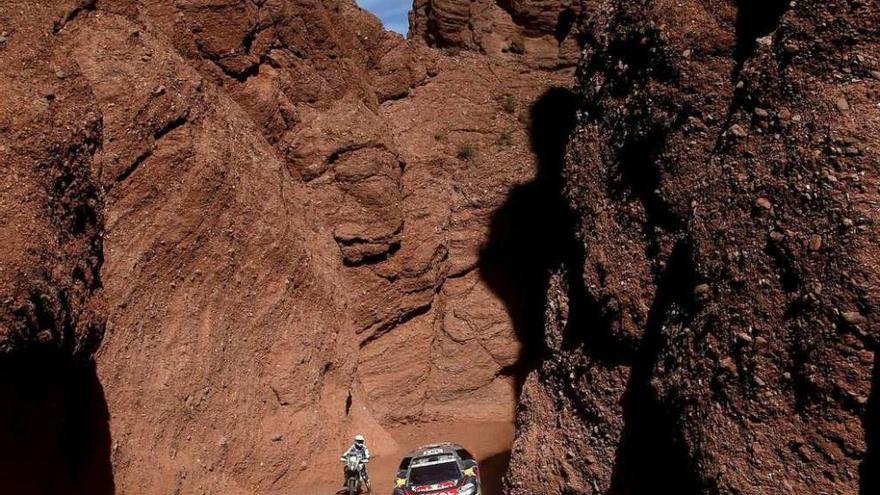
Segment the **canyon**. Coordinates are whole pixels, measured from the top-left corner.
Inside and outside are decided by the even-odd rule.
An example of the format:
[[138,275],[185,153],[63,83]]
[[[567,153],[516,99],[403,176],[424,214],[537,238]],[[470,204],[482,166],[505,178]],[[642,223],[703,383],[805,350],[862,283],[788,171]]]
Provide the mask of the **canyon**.
[[482,461],[486,494],[875,493],[878,483],[877,330],[880,198],[880,6],[870,1],[635,0],[414,0],[408,39],[390,32],[351,0],[8,0],[0,6],[0,194],[0,486],[20,494],[205,493],[334,493],[342,480],[338,456],[357,432],[365,435],[376,459],[371,468],[378,492],[389,491],[399,454],[421,443],[447,439],[468,445]]

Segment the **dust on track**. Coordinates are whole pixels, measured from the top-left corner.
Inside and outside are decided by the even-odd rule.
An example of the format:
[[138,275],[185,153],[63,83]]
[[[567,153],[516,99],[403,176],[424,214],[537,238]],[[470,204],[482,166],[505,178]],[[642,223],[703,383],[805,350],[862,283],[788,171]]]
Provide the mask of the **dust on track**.
[[[501,495],[501,478],[506,470],[515,426],[510,422],[480,422],[470,421],[460,422],[444,421],[403,425],[389,428],[389,432],[401,448],[392,454],[374,455],[370,463],[369,469],[373,484],[373,495],[391,494],[397,467],[400,460],[407,452],[422,445],[446,441],[458,443],[469,449],[480,462],[484,495]],[[294,486],[292,493],[299,495],[334,495],[341,489],[342,479],[342,468],[340,463],[339,469],[320,473],[320,482]],[[345,450],[346,445],[339,445],[339,451]],[[282,495],[280,491],[272,494]]]

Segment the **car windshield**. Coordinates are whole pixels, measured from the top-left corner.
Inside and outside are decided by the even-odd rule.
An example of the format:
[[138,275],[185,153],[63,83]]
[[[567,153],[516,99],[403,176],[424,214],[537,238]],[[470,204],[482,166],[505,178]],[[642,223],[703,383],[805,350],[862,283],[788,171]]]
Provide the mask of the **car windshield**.
[[456,461],[452,460],[451,461],[412,467],[410,473],[409,482],[414,485],[430,485],[452,480],[458,480],[461,476],[461,472]]

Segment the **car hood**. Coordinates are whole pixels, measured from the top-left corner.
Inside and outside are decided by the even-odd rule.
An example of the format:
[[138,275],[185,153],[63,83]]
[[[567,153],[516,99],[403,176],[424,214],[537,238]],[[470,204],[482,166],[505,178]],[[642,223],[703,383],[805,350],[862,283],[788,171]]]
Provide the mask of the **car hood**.
[[409,492],[418,495],[457,495],[459,487],[464,480],[450,480],[448,481],[426,485],[411,485],[408,489]]

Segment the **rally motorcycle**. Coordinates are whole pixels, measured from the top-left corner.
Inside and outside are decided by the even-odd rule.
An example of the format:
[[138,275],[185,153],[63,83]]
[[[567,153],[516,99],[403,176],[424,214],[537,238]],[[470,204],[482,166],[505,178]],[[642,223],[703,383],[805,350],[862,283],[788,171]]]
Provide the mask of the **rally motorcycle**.
[[356,455],[349,455],[340,461],[345,463],[346,489],[346,495],[357,495],[361,493],[359,489],[363,486],[368,493],[372,493],[369,482],[364,479],[363,471],[364,465],[370,460],[362,459]]

